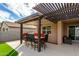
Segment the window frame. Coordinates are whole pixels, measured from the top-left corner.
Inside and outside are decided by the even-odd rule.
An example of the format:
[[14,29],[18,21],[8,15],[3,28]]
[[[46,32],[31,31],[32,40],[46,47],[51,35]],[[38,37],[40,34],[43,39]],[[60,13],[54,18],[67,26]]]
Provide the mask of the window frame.
[[[44,32],[46,34],[51,34],[51,28],[51,26],[50,26],[46,26],[42,27],[42,32]],[[49,27],[50,27],[49,29],[48,27]],[[44,28],[45,28],[45,29],[44,30]]]

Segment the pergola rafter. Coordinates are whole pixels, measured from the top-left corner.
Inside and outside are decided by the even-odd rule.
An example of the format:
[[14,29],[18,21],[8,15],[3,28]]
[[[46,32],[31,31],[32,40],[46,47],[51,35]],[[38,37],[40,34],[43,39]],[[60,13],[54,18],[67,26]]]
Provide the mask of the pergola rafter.
[[[64,19],[62,20],[75,17],[78,17],[79,11],[79,4],[77,3],[41,3],[39,4],[38,5],[38,6],[35,6],[34,9],[40,12],[45,16],[46,16],[46,18],[50,20],[51,18],[53,22],[53,20],[57,20]],[[39,5],[41,8],[39,10],[38,7]]]

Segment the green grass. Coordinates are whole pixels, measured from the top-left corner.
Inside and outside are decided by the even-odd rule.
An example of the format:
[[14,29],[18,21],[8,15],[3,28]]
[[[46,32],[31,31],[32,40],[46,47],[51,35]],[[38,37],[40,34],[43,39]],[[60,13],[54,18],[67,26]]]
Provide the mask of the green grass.
[[16,50],[11,47],[6,43],[0,42],[0,56],[17,56],[18,54],[18,52],[16,51],[14,51]]

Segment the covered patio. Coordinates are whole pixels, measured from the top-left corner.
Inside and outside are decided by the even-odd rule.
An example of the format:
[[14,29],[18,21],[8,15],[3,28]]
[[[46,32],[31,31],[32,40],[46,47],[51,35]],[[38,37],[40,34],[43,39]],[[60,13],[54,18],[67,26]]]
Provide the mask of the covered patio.
[[[22,45],[22,39],[23,39],[22,35],[23,31],[22,28],[23,30],[23,24],[26,23],[34,21],[37,21],[37,25],[38,39],[38,44],[39,48],[38,46],[38,52],[42,51],[41,50],[41,45],[40,47],[41,41],[41,35],[42,29],[41,31],[42,25],[42,20],[43,18],[46,19],[54,24],[55,25],[53,25],[55,29],[54,28],[54,33],[53,35],[52,34],[53,38],[50,39],[53,39],[54,38],[53,42],[54,40],[54,43],[61,45],[63,42],[62,37],[63,39],[64,34],[63,25],[64,27],[63,23],[67,21],[64,21],[69,19],[78,18],[79,16],[79,4],[77,3],[41,3],[34,7],[34,9],[41,13],[38,13],[40,14],[33,17],[28,17],[28,19],[26,19],[23,21],[21,21],[19,22],[21,26],[20,33],[21,40],[20,41]],[[75,19],[73,20],[76,21]],[[79,21],[78,19],[77,21]],[[53,36],[54,34],[55,36]]]
[[32,46],[27,47],[24,43],[24,41],[22,45],[21,43],[21,46],[19,40],[15,41],[11,41],[6,43],[9,44],[12,48],[16,49],[17,52],[18,50],[19,55],[17,56],[79,56],[79,43],[77,43],[70,45],[65,44],[59,45],[49,43],[45,43],[47,44],[47,46],[46,50],[43,49],[42,48],[40,53],[35,50],[32,48],[30,47]]
[[[65,44],[59,45],[49,43],[45,43],[48,45],[47,46],[46,50],[43,49],[42,48],[40,53],[35,50],[29,46],[28,48],[24,43],[22,45],[18,46],[16,50],[18,51],[20,57],[21,56],[79,56],[79,43],[77,43],[70,45]],[[18,42],[20,41],[16,41],[12,42],[17,45],[17,43],[16,42],[20,43]],[[12,48],[12,46],[14,44],[10,44]]]

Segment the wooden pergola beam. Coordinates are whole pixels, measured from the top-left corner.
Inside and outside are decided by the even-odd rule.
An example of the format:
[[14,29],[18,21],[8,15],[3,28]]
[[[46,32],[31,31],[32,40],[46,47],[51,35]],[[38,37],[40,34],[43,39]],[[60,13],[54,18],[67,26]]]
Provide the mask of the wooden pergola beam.
[[42,16],[38,18],[38,52],[42,51],[41,50],[41,19],[44,17]]
[[[36,16],[35,20],[38,20],[38,49],[37,49],[39,53],[41,50],[41,20],[43,17],[43,15],[42,15],[37,18]],[[22,44],[22,43],[23,35],[22,37],[23,31],[23,23],[28,22],[29,22],[29,19],[28,21],[27,21],[20,23],[20,44]],[[30,21],[34,21],[34,19],[31,19]]]
[[[61,12],[67,13],[68,10],[70,10],[70,9],[74,9],[74,7],[72,6],[71,7],[67,8],[66,4],[64,4],[64,8],[61,8],[53,12],[51,12],[47,14],[44,14],[44,15],[53,14],[53,15],[56,15],[56,14],[61,14]],[[57,11],[60,11],[59,13]],[[76,8],[76,6],[75,7]],[[61,11],[60,10],[61,10]],[[57,13],[56,13],[57,12]]]
[[[37,5],[41,7],[40,10],[43,10],[44,13],[42,14],[45,16],[47,16],[47,18],[51,18],[51,20],[53,16],[54,18],[59,20],[63,18],[61,17],[67,18],[65,16],[68,15],[72,16],[76,14],[72,14],[74,13],[74,10],[77,15],[79,12],[79,4],[77,3],[39,3],[41,4]],[[34,8],[37,10],[37,7]],[[39,12],[39,9],[38,10]],[[56,18],[56,16],[57,16],[57,17]],[[63,15],[64,15],[64,16],[63,16]]]
[[22,44],[22,43],[23,35],[22,37],[23,31],[23,24],[21,22],[20,27],[20,44]]

